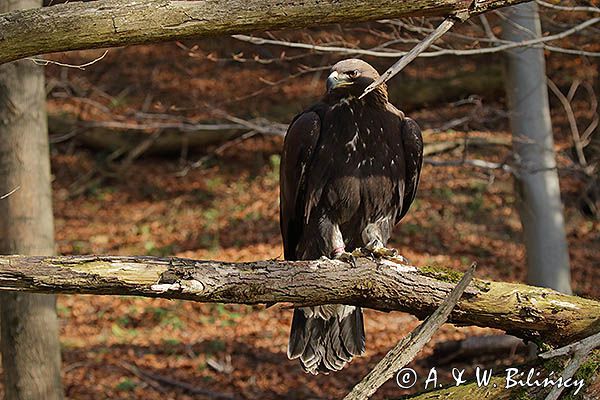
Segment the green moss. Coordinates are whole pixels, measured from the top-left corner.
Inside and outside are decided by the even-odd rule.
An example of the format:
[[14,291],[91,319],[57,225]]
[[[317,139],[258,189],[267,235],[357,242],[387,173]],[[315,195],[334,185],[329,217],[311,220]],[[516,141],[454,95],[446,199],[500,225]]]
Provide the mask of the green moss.
[[[564,357],[557,357],[548,360],[542,363],[544,370],[548,371],[548,373],[553,371],[556,375],[557,374],[564,370],[566,358]],[[545,352],[547,350],[541,350],[541,352]]]
[[473,285],[479,289],[481,291],[485,293],[485,292],[489,292],[491,289],[491,282],[477,279],[474,279],[473,281]]
[[544,342],[539,338],[537,339],[535,339],[534,342],[537,346],[539,350],[539,353],[541,353],[553,350],[553,347],[550,345]]
[[464,273],[450,269],[442,267],[434,266],[425,266],[423,267],[419,267],[419,272],[424,275],[434,278],[441,281],[452,283],[458,283],[461,279]]
[[564,400],[579,400],[584,398],[585,388],[591,383],[592,379],[600,369],[600,350],[595,350],[585,361],[577,371],[574,376],[575,379],[584,381],[584,389],[580,391],[577,395],[572,395],[572,391],[564,396]]
[[522,387],[514,391],[512,394],[513,397],[510,397],[514,400],[534,400],[528,393],[526,388]]

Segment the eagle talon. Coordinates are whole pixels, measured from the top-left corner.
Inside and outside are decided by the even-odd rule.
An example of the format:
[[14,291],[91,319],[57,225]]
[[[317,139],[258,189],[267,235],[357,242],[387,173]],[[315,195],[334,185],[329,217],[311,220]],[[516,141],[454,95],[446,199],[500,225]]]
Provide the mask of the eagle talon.
[[365,247],[360,250],[365,254],[369,255],[374,258],[382,259],[386,259],[394,262],[402,264],[409,265],[408,259],[403,256],[399,254],[397,250],[393,248],[389,248],[382,246],[379,241],[374,241],[370,243]]
[[345,251],[342,252],[334,256],[335,259],[338,260],[348,263],[354,267],[356,267],[356,259],[354,255]]

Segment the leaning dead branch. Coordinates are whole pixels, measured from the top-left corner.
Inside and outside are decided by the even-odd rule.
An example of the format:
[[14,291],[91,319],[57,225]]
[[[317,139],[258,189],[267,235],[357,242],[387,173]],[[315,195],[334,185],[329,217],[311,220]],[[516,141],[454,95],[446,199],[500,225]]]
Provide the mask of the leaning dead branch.
[[[294,262],[273,260],[239,263],[194,260],[177,258],[103,256],[74,256],[52,257],[0,256],[0,290],[10,290],[34,292],[128,295],[182,299],[203,302],[250,304],[289,302],[301,307],[323,304],[347,304],[387,311],[405,311],[420,317],[427,317],[445,300],[461,276],[453,271],[407,266],[387,260],[358,258],[354,267],[340,261],[327,259]],[[600,332],[600,302],[567,295],[548,289],[510,283],[474,280],[466,290],[464,296],[449,317],[450,322],[498,328],[523,338],[537,339],[552,344],[562,345]]]
[[466,19],[469,17],[469,13],[461,13],[460,16],[452,16],[448,17],[432,32],[424,39],[414,47],[405,55],[393,65],[389,68],[374,82],[369,85],[364,91],[359,98],[362,98],[379,86],[385,83],[399,72],[434,43],[439,38],[453,27],[456,21]]
[[544,359],[548,359],[575,354],[577,352],[586,351],[588,352],[592,350],[600,347],[600,333],[593,335],[576,342],[560,348],[548,351],[539,355],[540,358]]
[[363,380],[362,379],[343,400],[361,400],[370,398],[376,391],[398,371],[410,362],[427,343],[433,335],[447,320],[451,312],[463,294],[473,277],[475,269],[475,262],[464,275],[445,301],[441,304],[437,310],[386,354],[386,355],[369,373]]

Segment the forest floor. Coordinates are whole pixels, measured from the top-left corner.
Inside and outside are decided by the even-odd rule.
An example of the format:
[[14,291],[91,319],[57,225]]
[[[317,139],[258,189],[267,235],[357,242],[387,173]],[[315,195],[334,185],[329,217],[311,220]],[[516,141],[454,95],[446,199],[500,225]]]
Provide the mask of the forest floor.
[[[65,390],[69,399],[190,399],[215,398],[216,393],[247,399],[276,399],[341,398],[395,344],[420,322],[409,314],[365,311],[367,351],[337,374],[313,376],[303,373],[297,362],[286,359],[286,347],[292,310],[277,306],[272,307],[207,304],[135,297],[63,295],[58,298]],[[185,164],[177,157],[141,157],[115,175],[97,181],[89,178],[106,166],[107,153],[84,148],[75,138],[51,146],[57,249],[59,254],[103,254],[175,256],[203,259],[246,261],[282,257],[278,210],[278,168],[282,137],[257,136],[216,154],[202,167],[179,175]],[[111,50],[106,58],[84,71],[49,66],[49,112],[75,112],[81,119],[114,119],[115,114],[129,119],[133,111],[176,114],[201,121],[211,116],[207,104],[244,118],[264,117],[284,123],[319,97],[325,74],[316,71],[270,85],[296,71],[286,61],[267,64],[252,62],[251,52],[276,50],[253,48],[230,39],[212,39],[186,44],[193,52],[173,43]],[[483,170],[465,166],[424,166],[418,196],[407,216],[395,230],[391,244],[415,265],[436,265],[463,271],[473,260],[478,262],[478,278],[525,282],[525,260],[511,174],[501,170]],[[479,105],[453,103],[466,97],[462,94],[438,103],[409,107],[407,113],[422,125],[428,142],[474,138],[511,140],[503,110],[502,89],[483,82]],[[584,217],[576,207],[583,183],[576,173],[561,169],[561,182],[575,294],[600,300],[600,223]],[[521,353],[454,360],[450,363],[430,358],[436,344],[469,336],[497,334],[495,330],[446,324],[410,365],[423,379],[431,367],[437,367],[442,384],[451,383],[451,368],[467,368],[466,376],[473,377],[474,366],[499,369],[524,361]],[[416,61],[390,87],[415,80],[422,82],[455,73],[475,74],[485,64],[484,59]],[[570,167],[570,134],[561,108],[552,102],[560,167]],[[511,149],[501,145],[469,147],[468,157],[502,163]],[[589,70],[574,62],[549,58],[549,70],[566,79],[580,74],[589,79]],[[393,380],[384,385],[374,398],[393,398],[423,388],[423,380],[411,391],[402,391]],[[53,56],[60,61],[77,63],[101,55],[101,50]],[[474,116],[469,122],[439,132],[435,129],[464,114]],[[434,156],[436,160],[458,160],[464,155],[461,149]],[[214,147],[188,152],[187,161],[193,161],[213,151]],[[312,55],[313,65],[328,65],[335,57]],[[229,55],[245,51],[247,62],[232,61]],[[171,385],[156,379],[156,375],[179,383]],[[208,394],[192,394],[191,388],[205,390]],[[484,79],[497,79],[498,70]],[[389,60],[378,63],[380,71]],[[403,108],[402,99],[396,99],[398,107]]]

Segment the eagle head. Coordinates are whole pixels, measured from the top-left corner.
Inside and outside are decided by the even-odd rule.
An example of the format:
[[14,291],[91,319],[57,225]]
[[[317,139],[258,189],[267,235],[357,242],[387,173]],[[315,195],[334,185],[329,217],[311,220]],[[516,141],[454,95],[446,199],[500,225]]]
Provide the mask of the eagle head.
[[[345,59],[335,64],[332,68],[326,83],[327,94],[336,97],[359,97],[363,92],[365,88],[379,78],[379,74],[376,69],[366,62],[359,59]],[[380,85],[374,92],[375,95],[383,96],[387,101],[387,91],[385,85]]]

